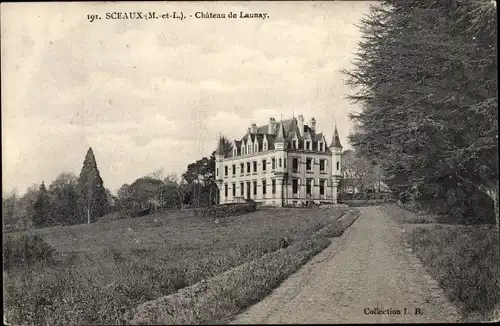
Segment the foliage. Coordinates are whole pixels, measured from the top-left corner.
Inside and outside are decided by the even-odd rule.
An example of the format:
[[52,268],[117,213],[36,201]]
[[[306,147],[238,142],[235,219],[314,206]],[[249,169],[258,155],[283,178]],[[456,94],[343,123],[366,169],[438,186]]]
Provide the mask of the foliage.
[[342,154],[342,158],[341,162],[342,168],[342,178],[339,187],[339,191],[343,193],[347,192],[348,188],[351,187],[360,191],[358,192],[364,192],[366,188],[373,187],[376,181],[380,181],[380,178],[376,175],[375,164],[360,156],[354,150],[345,150]]
[[346,229],[352,225],[356,221],[359,216],[359,212],[354,210],[348,212],[342,217],[334,221],[323,229],[319,231],[318,235],[329,237],[338,237],[342,235]]
[[49,244],[47,244],[41,236],[34,234],[30,234],[14,235],[9,234],[4,235],[3,248],[3,255],[4,269],[17,265],[40,263],[46,262],[52,259],[54,250]]
[[[120,324],[125,311],[143,302],[174,293],[178,290],[275,251],[280,248],[280,239],[289,238],[290,248],[295,244],[308,239],[317,231],[329,223],[333,214],[338,216],[342,212],[323,209],[299,210],[285,209],[271,212],[255,212],[234,218],[225,218],[223,223],[216,223],[211,219],[184,216],[178,211],[167,214],[163,212],[146,217],[96,224],[38,229],[36,233],[48,240],[60,254],[56,257],[60,263],[50,267],[36,266],[5,273],[5,296],[7,321],[16,324]],[[274,267],[264,265],[258,273],[265,273],[267,280],[279,279],[283,274],[274,274],[274,270],[281,270],[282,262],[306,259],[294,246],[286,260],[276,258]],[[231,289],[243,286],[251,283],[233,283]],[[267,281],[255,290],[264,291],[268,285]],[[313,252],[313,248],[303,248],[303,250]],[[244,303],[244,297],[240,297],[239,302]],[[271,217],[274,223],[268,223]]]
[[95,221],[99,217],[106,213],[108,209],[108,202],[104,186],[103,185],[103,181],[100,175],[92,148],[89,148],[85,157],[78,181],[79,199],[80,207],[82,208],[81,215],[89,224]]
[[36,200],[34,204],[34,209],[32,217],[33,225],[36,227],[42,227],[50,225],[52,222],[51,210],[52,211],[51,203],[49,199],[49,195],[45,186],[44,182],[42,182],[39,189]]
[[53,208],[52,212],[52,224],[56,224],[69,225],[78,223],[80,221],[78,207],[78,178],[72,173],[61,173],[52,183],[49,187],[49,191]]
[[2,220],[4,229],[7,226],[11,227],[16,224],[16,212],[18,199],[17,197],[17,193],[13,190],[8,196],[4,197],[2,197]]
[[[498,135],[496,37],[496,10],[487,9],[493,5],[491,1],[405,1],[393,0],[373,7],[371,12],[361,25],[363,36],[354,70],[345,72],[349,77],[349,83],[356,88],[356,93],[349,97],[355,101],[361,101],[364,105],[363,111],[351,115],[359,124],[359,131],[350,136],[351,143],[361,155],[381,163],[387,176],[386,182],[405,199],[428,201],[455,197],[446,195],[451,190],[467,191],[466,197],[478,190],[490,198],[489,207],[498,214]],[[462,205],[459,200],[454,200],[448,207]]]
[[205,217],[222,218],[239,215],[247,213],[256,211],[257,207],[255,202],[251,202],[253,203],[249,203],[230,205],[224,205],[205,208],[196,208],[191,210],[194,216]]
[[433,275],[446,290],[450,298],[458,304],[463,305],[467,314],[474,312],[481,314],[480,321],[487,321],[489,315],[500,306],[500,268],[498,262],[500,258],[498,243],[493,226],[441,226],[437,225],[430,228],[416,227],[407,236],[409,242],[413,247],[417,256],[427,265]]
[[163,183],[162,181],[148,176],[137,179],[130,186],[130,198],[132,201],[134,208],[143,208],[151,204],[155,203],[158,199],[159,194]]
[[[195,207],[206,206],[210,206],[215,203],[217,203],[218,197],[218,189],[215,182],[216,172],[215,156],[216,150],[214,150],[209,158],[204,157],[188,165],[187,170],[182,176],[182,177],[188,184],[186,197],[187,196],[190,205]],[[222,148],[222,152],[224,153],[224,157],[228,157],[232,151],[232,145],[230,140],[225,137],[221,137],[220,141],[218,146]]]

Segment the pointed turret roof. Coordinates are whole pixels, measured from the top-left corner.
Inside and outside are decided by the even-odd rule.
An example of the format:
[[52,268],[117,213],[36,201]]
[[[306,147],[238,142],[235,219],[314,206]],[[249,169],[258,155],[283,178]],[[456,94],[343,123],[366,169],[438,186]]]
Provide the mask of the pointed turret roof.
[[330,144],[330,148],[343,148],[341,144],[337,128],[336,124],[335,127],[334,134],[332,140]]
[[224,156],[225,154],[224,155],[224,151],[222,139],[223,138],[219,138],[218,146],[216,151],[216,155]]
[[275,141],[276,142],[284,143],[285,141],[285,134],[283,122],[281,121],[278,126],[277,129],[277,133]]

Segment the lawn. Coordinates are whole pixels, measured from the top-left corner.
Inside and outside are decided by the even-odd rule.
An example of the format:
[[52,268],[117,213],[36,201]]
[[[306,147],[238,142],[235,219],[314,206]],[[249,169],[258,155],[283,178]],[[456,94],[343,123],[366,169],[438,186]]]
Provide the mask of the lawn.
[[[310,242],[312,234],[332,222],[342,214],[339,210],[323,209],[273,209],[217,220],[209,218],[189,217],[176,212],[161,213],[139,218],[87,225],[48,228],[30,231],[42,236],[56,251],[56,261],[48,266],[13,268],[4,273],[5,300],[9,321],[16,324],[109,324],[124,323],[123,317],[125,312],[141,303],[174,293],[180,289],[216,275],[240,265],[254,261],[264,255],[289,246],[295,248],[304,255],[310,255],[326,245],[325,241]],[[280,258],[277,256],[271,260],[278,267]],[[289,266],[299,267],[291,258]]]

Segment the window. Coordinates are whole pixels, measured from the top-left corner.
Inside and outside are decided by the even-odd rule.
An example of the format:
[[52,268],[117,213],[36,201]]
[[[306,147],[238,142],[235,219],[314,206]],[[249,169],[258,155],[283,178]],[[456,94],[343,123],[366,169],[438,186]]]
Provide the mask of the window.
[[340,164],[339,162],[336,162],[336,166],[337,172],[339,170]]
[[264,160],[266,159],[262,160],[262,170],[265,171],[266,171],[266,160]]
[[292,157],[292,170],[294,171],[298,171],[298,158],[294,157],[293,159]]
[[257,161],[253,161],[253,171],[256,172],[257,172]]
[[281,169],[282,165],[282,160],[280,157],[278,161],[278,165]]
[[320,195],[324,195],[325,193],[325,180],[320,180]]
[[312,149],[310,147],[310,144],[311,146],[310,141],[306,141],[306,149],[308,150]]
[[251,167],[250,162],[247,162],[247,173],[250,173],[251,171]]
[[295,149],[297,149],[297,141],[295,140],[293,140],[292,144],[292,148]]
[[257,181],[253,181],[253,192],[254,196],[257,195]]
[[245,155],[245,148],[243,144],[241,147],[241,155]]
[[319,151],[323,151],[323,144],[321,141],[319,144]]
[[240,182],[240,193],[241,197],[244,197],[244,183],[242,182]]
[[272,181],[272,186],[271,184],[272,188],[272,194],[275,194],[276,192],[276,181],[274,178]]
[[228,166],[226,166],[224,167],[225,171],[225,176],[229,175],[228,174]]
[[232,183],[232,196],[235,197],[236,195],[236,183]]
[[312,181],[314,180],[310,179],[307,179],[306,182],[306,191],[307,195],[311,195],[312,191]]
[[272,158],[272,167],[273,171],[275,168],[276,162],[275,158]]
[[250,199],[251,191],[251,183],[249,182],[247,182],[247,198]]
[[312,169],[312,160],[311,158],[307,158],[306,161],[306,169],[307,171],[311,171]]
[[219,169],[217,167],[216,172],[217,177],[219,174]]
[[242,176],[244,173],[244,163],[241,163],[240,166],[240,172]]
[[225,184],[225,197],[229,196],[228,195],[228,186],[229,185]]
[[285,157],[284,160],[284,168],[288,167],[287,166],[286,163],[287,161]]
[[325,172],[325,160],[321,159],[319,162],[320,168],[320,172]]
[[266,183],[266,180],[262,180],[262,194],[265,195],[266,195],[266,185],[267,187]]
[[232,174],[235,175],[236,173],[236,165],[233,164],[232,167]]
[[297,194],[298,192],[298,179],[292,179],[292,190],[293,194]]

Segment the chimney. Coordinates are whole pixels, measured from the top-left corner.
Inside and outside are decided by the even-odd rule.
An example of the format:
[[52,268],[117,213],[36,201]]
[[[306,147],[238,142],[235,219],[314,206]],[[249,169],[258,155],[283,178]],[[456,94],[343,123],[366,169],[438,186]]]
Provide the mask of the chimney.
[[251,133],[253,134],[257,133],[257,127],[256,123],[252,123],[251,126]]
[[314,117],[313,116],[310,120],[309,124],[309,128],[314,132],[316,132],[316,121]]
[[300,136],[303,136],[304,134],[304,118],[302,114],[301,113],[298,117],[298,127],[300,132]]
[[271,117],[269,120],[268,133],[270,134],[274,134],[276,132],[277,122],[276,123],[275,118]]

